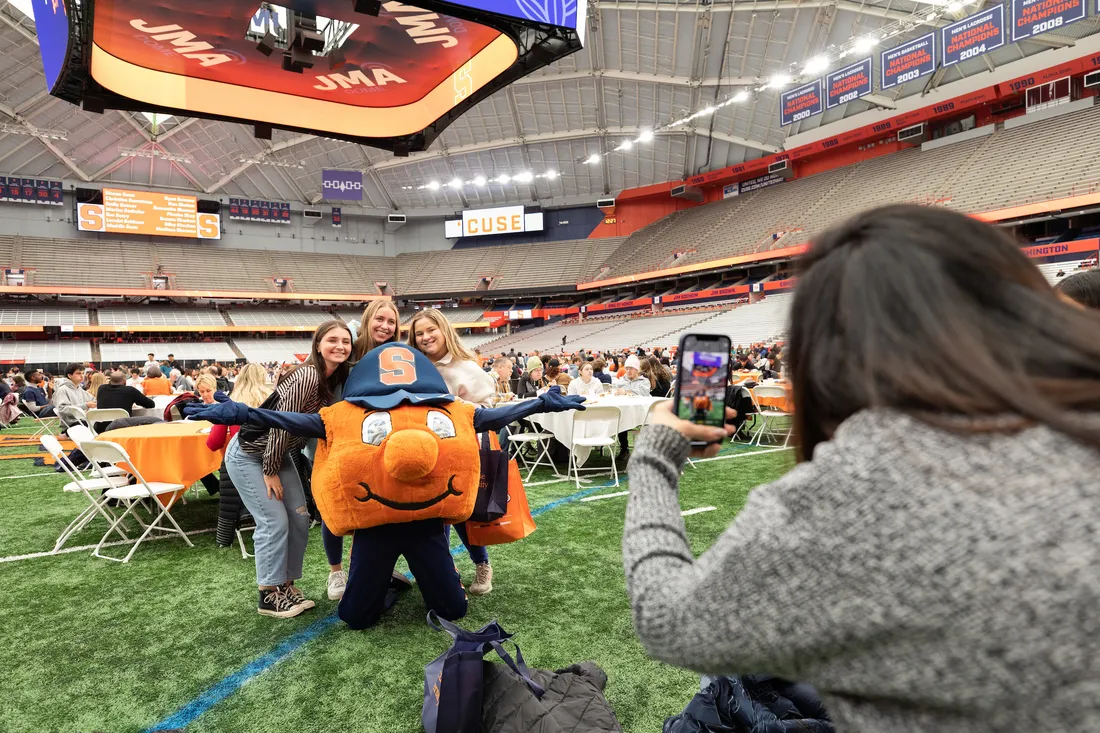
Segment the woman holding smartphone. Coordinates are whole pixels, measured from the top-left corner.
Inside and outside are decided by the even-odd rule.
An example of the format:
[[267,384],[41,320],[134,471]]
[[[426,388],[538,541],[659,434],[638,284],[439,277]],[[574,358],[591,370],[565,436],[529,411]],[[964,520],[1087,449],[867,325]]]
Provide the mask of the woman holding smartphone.
[[[623,559],[637,633],[653,658],[708,674],[769,674],[814,685],[838,731],[1072,732],[1097,729],[1100,716],[1097,661],[1100,657],[1100,573],[1100,420],[1100,315],[1062,302],[1012,238],[994,227],[943,208],[894,205],[863,213],[820,236],[805,256],[792,307],[786,358],[792,381],[799,465],[778,480],[755,489],[734,521],[708,551],[694,560],[677,501],[678,479],[692,440],[719,441],[728,430],[682,421],[663,405],[636,444],[623,542]],[[925,368],[930,352],[943,356],[936,370]]]
[[[424,353],[435,365],[446,382],[449,392],[459,398],[483,407],[491,407],[496,394],[496,382],[479,366],[472,353],[464,346],[455,330],[438,309],[430,308],[418,312],[410,322],[408,338],[409,345]],[[491,592],[493,575],[487,548],[469,544],[464,524],[458,524],[456,529],[472,560],[475,564],[475,580],[469,587],[469,592],[474,595],[483,595]]]

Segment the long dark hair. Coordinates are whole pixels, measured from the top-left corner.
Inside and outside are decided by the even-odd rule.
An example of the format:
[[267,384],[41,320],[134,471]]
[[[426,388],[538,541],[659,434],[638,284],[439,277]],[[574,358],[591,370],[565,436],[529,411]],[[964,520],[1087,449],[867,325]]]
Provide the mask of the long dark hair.
[[333,393],[336,387],[345,382],[350,371],[351,353],[346,361],[340,364],[330,377],[325,378],[325,362],[320,353],[319,346],[322,340],[329,331],[338,328],[348,331],[350,337],[350,331],[346,323],[340,320],[331,320],[321,324],[315,331],[311,343],[309,356],[303,363],[284,372],[278,379],[278,385],[300,368],[313,367],[318,373],[318,397],[322,406],[327,406],[333,404]]
[[864,408],[894,408],[928,423],[957,433],[1018,429],[1030,424],[1044,424],[1085,443],[1100,447],[1100,429],[1074,412],[1100,411],[1100,313],[1083,311],[1062,302],[1016,243],[1000,230],[957,212],[911,205],[892,205],[864,212],[819,236],[801,263],[801,273],[791,311],[789,349],[785,349],[792,380],[800,459],[809,461],[817,444],[828,439],[845,419]]

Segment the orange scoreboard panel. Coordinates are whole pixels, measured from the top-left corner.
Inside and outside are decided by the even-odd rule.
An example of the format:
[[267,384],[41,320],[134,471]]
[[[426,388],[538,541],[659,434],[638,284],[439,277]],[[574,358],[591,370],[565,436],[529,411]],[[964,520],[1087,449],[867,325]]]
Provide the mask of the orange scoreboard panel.
[[197,198],[192,196],[105,188],[103,192],[103,204],[78,203],[78,230],[118,234],[180,237],[204,239],[220,239],[220,215],[215,213],[200,213],[197,209]]

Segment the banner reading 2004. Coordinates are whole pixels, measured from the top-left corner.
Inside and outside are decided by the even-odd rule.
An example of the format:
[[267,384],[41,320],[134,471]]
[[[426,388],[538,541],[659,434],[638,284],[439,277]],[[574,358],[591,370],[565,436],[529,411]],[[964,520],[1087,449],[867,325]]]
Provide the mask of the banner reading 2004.
[[1012,41],[1016,42],[1081,20],[1086,16],[1085,0],[1012,0]]
[[950,66],[966,60],[980,56],[1004,45],[1005,41],[1004,26],[1004,5],[996,5],[943,28],[943,66]]
[[823,108],[821,90],[821,79],[816,79],[811,82],[795,89],[783,92],[780,99],[781,109],[781,125],[785,126],[821,113]]

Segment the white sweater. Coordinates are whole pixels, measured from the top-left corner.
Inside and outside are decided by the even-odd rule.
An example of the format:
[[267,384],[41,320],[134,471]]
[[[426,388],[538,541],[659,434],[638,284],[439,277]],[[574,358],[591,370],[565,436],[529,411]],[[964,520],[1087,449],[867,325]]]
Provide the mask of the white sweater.
[[491,407],[496,393],[496,384],[494,379],[473,361],[467,360],[455,360],[451,354],[434,363],[447,385],[449,392],[462,400],[476,404],[482,407]]
[[587,384],[579,377],[572,380],[568,387],[568,394],[584,396],[600,394],[604,383],[593,376]]

